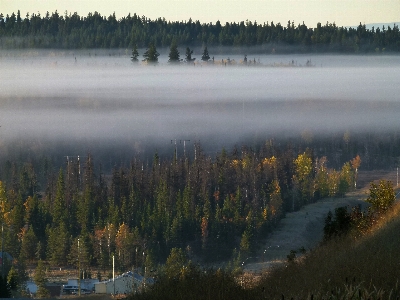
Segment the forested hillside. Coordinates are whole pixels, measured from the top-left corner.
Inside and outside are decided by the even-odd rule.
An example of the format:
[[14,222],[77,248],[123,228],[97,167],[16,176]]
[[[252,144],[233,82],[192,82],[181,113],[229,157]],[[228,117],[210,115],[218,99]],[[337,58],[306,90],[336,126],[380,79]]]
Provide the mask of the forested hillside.
[[290,21],[285,25],[268,22],[261,24],[249,20],[222,24],[218,21],[211,23],[200,23],[200,21],[170,21],[160,18],[154,20],[135,14],[117,19],[115,14],[105,17],[96,12],[83,16],[66,12],[62,14],[57,12],[47,13],[43,16],[34,13],[21,16],[19,11],[4,15],[0,12],[0,49],[47,48],[77,49],[88,48],[126,48],[131,49],[136,45],[140,47],[147,47],[151,42],[157,47],[169,47],[173,41],[182,46],[212,47],[221,46],[260,46],[263,53],[324,52],[355,53],[396,52],[400,51],[400,35],[398,25],[379,28],[368,29],[361,23],[356,29],[340,27],[334,23],[319,24],[295,24]]
[[143,265],[150,267],[165,260],[172,248],[183,248],[192,259],[196,257],[206,261],[230,259],[233,255],[243,257],[250,256],[263,236],[276,225],[286,212],[295,210],[322,197],[341,195],[354,187],[358,168],[361,162],[358,156],[347,162],[338,170],[328,169],[326,157],[316,157],[311,150],[297,151],[289,147],[283,150],[269,142],[256,151],[245,147],[228,152],[224,150],[214,158],[205,155],[199,145],[196,145],[195,156],[191,158],[184,156],[170,160],[154,155],[151,164],[134,157],[128,167],[115,167],[111,175],[103,174],[100,163],[96,163],[90,154],[80,161],[77,157],[67,157],[65,166],[58,170],[45,163],[38,170],[29,162],[7,162],[1,172],[0,195],[1,220],[4,224],[5,239],[4,248],[21,262],[35,262],[40,259],[49,261],[52,266],[76,265],[78,242],[80,238],[80,262],[83,269],[89,270],[93,267],[110,268],[112,255],[116,255],[116,264],[120,271]]

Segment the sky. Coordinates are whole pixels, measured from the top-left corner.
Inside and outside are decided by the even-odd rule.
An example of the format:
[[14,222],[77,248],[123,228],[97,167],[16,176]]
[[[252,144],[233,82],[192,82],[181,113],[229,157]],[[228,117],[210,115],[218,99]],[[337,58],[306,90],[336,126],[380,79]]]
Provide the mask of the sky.
[[309,27],[315,27],[319,21],[323,24],[335,22],[337,26],[354,26],[360,24],[399,22],[400,0],[196,0],[192,1],[182,0],[68,0],[0,0],[0,11],[5,15],[20,10],[22,17],[28,12],[45,14],[47,10],[52,13],[56,10],[62,14],[67,11],[72,13],[76,12],[81,16],[86,16],[90,12],[96,11],[103,15],[108,16],[115,12],[117,19],[134,13],[153,19],[163,16],[166,20],[173,21],[198,20],[202,23],[216,22],[218,20],[223,23],[244,21],[248,20],[260,23],[269,22],[280,23],[285,26],[290,19],[297,25],[303,22]]

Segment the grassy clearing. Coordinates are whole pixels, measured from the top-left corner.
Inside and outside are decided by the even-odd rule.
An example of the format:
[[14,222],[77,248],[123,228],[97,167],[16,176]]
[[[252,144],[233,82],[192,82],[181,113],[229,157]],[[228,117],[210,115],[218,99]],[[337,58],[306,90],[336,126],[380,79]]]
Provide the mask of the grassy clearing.
[[334,211],[336,208],[345,206],[352,207],[360,205],[365,205],[363,198],[366,198],[366,195],[355,195],[351,197],[341,198],[327,198],[315,203],[310,204],[295,212],[289,213],[286,216],[280,223],[277,229],[270,234],[264,243],[264,247],[261,248],[257,256],[257,262],[245,264],[244,271],[247,272],[259,274],[271,265],[287,261],[287,256],[291,250],[297,250],[304,248],[307,252],[311,249],[315,249],[323,238],[324,234],[323,229],[328,211]]
[[350,294],[356,290],[355,298],[367,295],[380,297],[396,299],[400,294],[398,283],[400,272],[400,240],[399,236],[400,228],[400,205],[396,204],[390,213],[379,221],[369,234],[357,240],[351,237],[334,240],[310,253],[302,259],[296,262],[288,264],[283,268],[278,268],[263,277],[259,286],[270,299],[285,298],[291,298],[308,299],[313,295],[314,299],[338,297],[348,295],[352,299]]

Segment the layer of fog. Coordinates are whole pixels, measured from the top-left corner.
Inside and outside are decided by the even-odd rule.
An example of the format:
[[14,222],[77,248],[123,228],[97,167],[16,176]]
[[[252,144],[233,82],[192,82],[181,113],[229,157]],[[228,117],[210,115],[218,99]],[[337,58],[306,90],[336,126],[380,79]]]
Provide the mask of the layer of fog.
[[[297,133],[308,131],[315,135],[334,132],[378,130],[396,130],[400,124],[400,87],[397,82],[400,77],[400,56],[394,56],[262,55],[248,56],[248,61],[256,61],[259,66],[245,66],[238,63],[243,59],[243,55],[231,55],[228,59],[236,61],[237,65],[226,65],[220,61],[229,57],[216,54],[213,65],[168,66],[166,53],[161,54],[159,66],[134,65],[130,62],[129,53],[101,55],[93,51],[67,52],[39,55],[1,55],[0,60],[0,136],[1,142],[30,139],[39,144],[50,141],[76,143],[89,150],[107,144],[118,145],[123,143],[131,145],[131,151],[139,153],[151,145],[155,148],[171,147],[171,139],[199,141],[211,151],[218,151],[222,146],[229,147],[245,140],[266,139],[275,135]],[[314,67],[304,67],[308,59]]]

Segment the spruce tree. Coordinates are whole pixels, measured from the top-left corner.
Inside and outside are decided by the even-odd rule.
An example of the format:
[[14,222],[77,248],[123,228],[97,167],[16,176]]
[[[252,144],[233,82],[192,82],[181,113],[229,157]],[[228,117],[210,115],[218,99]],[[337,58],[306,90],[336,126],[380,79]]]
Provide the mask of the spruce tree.
[[45,286],[47,281],[46,277],[46,273],[44,264],[42,260],[39,260],[37,267],[35,270],[34,281],[37,286],[38,287],[36,296],[39,298],[45,298],[49,296],[49,292],[46,288]]
[[186,49],[186,62],[189,63],[194,62],[195,58],[192,58],[193,50],[191,50],[188,46]]
[[201,59],[203,61],[208,61],[210,58],[207,47],[207,45],[204,49]]
[[134,48],[133,46],[131,61],[135,63],[136,63],[140,60],[138,60],[139,54],[137,49],[137,45],[135,42]]
[[176,41],[174,40],[171,45],[170,49],[169,58],[168,62],[173,63],[178,63],[180,60],[180,54],[178,50]]
[[32,226],[29,226],[28,230],[24,231],[23,232],[21,246],[20,251],[20,255],[23,255],[26,260],[33,261],[35,258],[35,252],[38,244],[38,240],[35,234]]
[[146,51],[143,55],[144,59],[142,60],[148,63],[154,63],[152,64],[158,63],[158,59],[159,53],[158,53],[154,44],[155,43],[150,43]]
[[65,200],[65,194],[66,190],[65,186],[64,175],[63,170],[60,168],[57,184],[56,193],[52,214],[53,224],[57,226],[58,225],[62,223],[67,221],[67,210]]
[[16,269],[15,269],[13,265],[8,273],[7,278],[7,282],[9,286],[10,290],[15,291],[17,290],[19,282],[18,273]]
[[166,262],[164,269],[165,275],[169,278],[178,278],[183,268],[188,262],[187,257],[183,250],[180,248],[172,248]]

